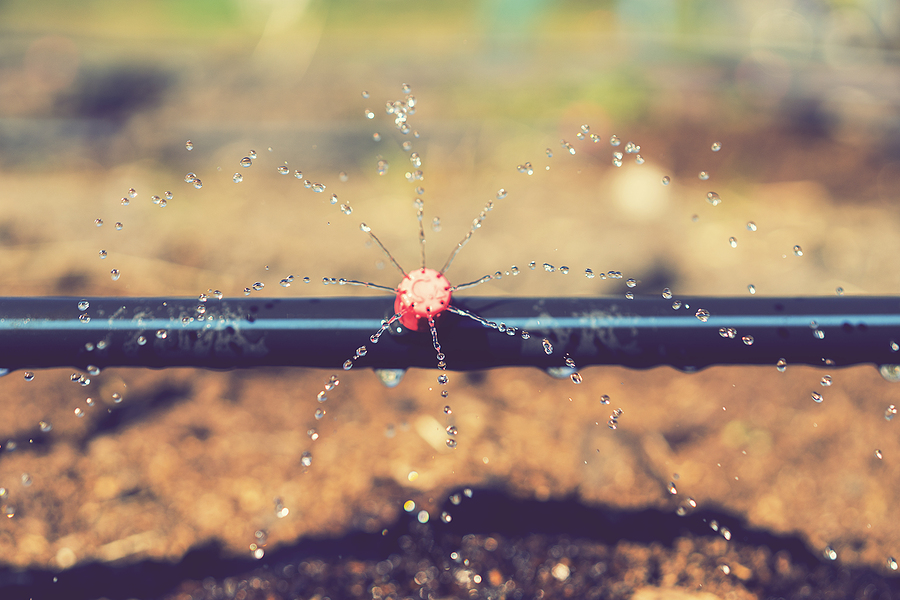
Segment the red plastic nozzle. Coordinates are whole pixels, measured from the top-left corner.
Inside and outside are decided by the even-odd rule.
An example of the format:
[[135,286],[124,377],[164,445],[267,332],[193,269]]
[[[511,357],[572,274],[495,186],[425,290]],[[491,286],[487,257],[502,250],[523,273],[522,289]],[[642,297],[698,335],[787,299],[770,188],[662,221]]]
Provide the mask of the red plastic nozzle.
[[398,286],[394,306],[395,313],[404,313],[400,320],[401,324],[411,330],[418,330],[420,320],[425,319],[433,319],[447,309],[450,304],[451,296],[451,285],[442,273],[430,268],[422,268],[410,272],[404,277]]

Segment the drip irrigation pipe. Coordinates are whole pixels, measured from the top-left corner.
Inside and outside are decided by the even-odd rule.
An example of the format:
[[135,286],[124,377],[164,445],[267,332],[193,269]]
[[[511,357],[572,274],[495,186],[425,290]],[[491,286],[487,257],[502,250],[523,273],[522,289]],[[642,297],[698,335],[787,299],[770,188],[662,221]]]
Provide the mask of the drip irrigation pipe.
[[[715,364],[774,365],[782,358],[789,364],[844,366],[865,363],[892,365],[900,363],[900,297],[754,298],[703,297],[680,298],[681,308],[673,309],[673,301],[658,297],[592,298],[453,297],[453,305],[497,323],[502,332],[460,315],[444,312],[437,320],[438,336],[449,370],[474,370],[505,366],[564,367],[566,356],[579,368],[589,365],[620,365],[639,369],[665,365],[691,371]],[[338,369],[364,345],[365,351],[351,363],[356,368],[403,369],[412,367],[435,368],[438,359],[427,326],[416,332],[389,330],[375,344],[369,338],[393,312],[392,298],[231,298],[219,299],[154,298],[0,297],[0,368],[7,370],[64,367],[197,367],[223,369],[269,366],[294,366]],[[710,314],[704,322],[695,315],[702,309]]]

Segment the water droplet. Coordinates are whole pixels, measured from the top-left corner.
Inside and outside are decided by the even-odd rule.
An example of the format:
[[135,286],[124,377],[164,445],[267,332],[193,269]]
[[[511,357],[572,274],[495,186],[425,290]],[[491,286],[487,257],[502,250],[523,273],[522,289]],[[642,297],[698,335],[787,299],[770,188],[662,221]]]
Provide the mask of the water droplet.
[[97,227],[101,227],[103,224],[103,223],[102,219],[98,218],[97,217],[94,221],[94,223]]
[[326,415],[326,411],[325,409],[320,407],[315,410],[314,416],[316,420],[321,420]]
[[600,403],[606,405],[610,403],[610,399],[609,395],[600,395]]
[[570,377],[571,381],[575,384],[580,384],[584,381],[580,373],[576,372],[572,373]]
[[730,237],[728,241],[729,241],[729,244],[732,248],[736,248],[737,246],[737,241],[735,237]]
[[671,495],[675,495],[677,494],[677,490],[676,485],[674,482],[670,481],[667,486],[668,491]]
[[89,323],[91,319],[89,315],[85,313],[78,316],[79,320],[83,323]]
[[671,181],[671,180],[670,176],[667,175],[663,177],[661,181],[664,186],[668,186]]
[[446,432],[450,435],[454,435],[454,436],[458,434],[458,430],[455,426],[451,425],[450,425],[446,427]]
[[709,173],[705,171],[700,171],[698,175],[699,179],[704,181],[709,179]]
[[876,449],[874,452],[874,456],[878,459],[881,460],[883,459],[883,455],[881,450],[880,449]]
[[[201,189],[203,185],[201,180],[199,178],[195,178],[192,182],[194,187],[197,189]],[[159,206],[166,206],[165,202],[161,201]]]
[[302,453],[300,462],[302,466],[307,467],[311,466],[312,460],[312,454],[307,451]]
[[823,552],[823,556],[827,559],[833,561],[837,559],[837,553],[833,547],[827,545]]
[[794,245],[793,250],[794,254],[799,257],[803,255],[803,253],[802,249],[800,245]]
[[885,420],[890,421],[895,417],[898,411],[894,404],[890,404],[885,410],[884,415]]
[[721,146],[722,147],[720,142],[717,141],[712,143],[711,148],[712,152],[717,152],[721,150]]
[[682,307],[682,302],[678,300],[675,300],[672,304],[672,308],[673,310],[677,310]]
[[696,311],[695,316],[698,319],[702,322],[707,322],[710,316],[709,311],[701,308]]
[[379,159],[377,163],[377,171],[378,175],[383,175],[387,173],[389,166],[389,162],[383,159]]
[[898,562],[892,557],[888,557],[887,560],[887,566],[889,570],[896,571],[898,570]]
[[46,433],[52,430],[52,424],[48,422],[44,421],[39,421],[38,425],[41,431]]
[[349,359],[343,363],[342,368],[345,370],[349,370],[351,369],[353,365],[353,361]]
[[195,178],[196,178],[196,174],[192,172],[188,172],[185,176],[184,179],[185,183],[192,183]]
[[892,352],[896,352],[900,351],[900,343],[899,345],[897,341],[891,340],[889,344],[890,349]]
[[814,391],[811,393],[811,397],[816,403],[820,403],[822,402],[824,398],[823,397],[819,392]]
[[814,329],[812,333],[813,333],[813,336],[817,339],[824,339],[825,335],[824,331],[820,329]]
[[642,155],[638,154],[635,157],[635,163],[639,165],[644,164],[645,160]]
[[754,339],[752,335],[747,335],[742,337],[742,340],[745,345],[750,346],[754,343]]
[[437,382],[442,385],[446,385],[447,384],[449,379],[447,375],[446,374],[442,374],[437,377]]
[[124,206],[128,206],[130,203],[130,199],[127,197],[123,197],[121,200],[121,205]]
[[626,281],[626,286],[629,288],[633,288],[637,286],[639,282],[636,279],[630,278]]
[[[250,157],[246,156],[240,160],[240,165],[245,168],[250,167],[252,164],[252,160]],[[235,181],[238,182],[239,180],[237,179],[238,175],[236,172],[235,177]]]
[[711,191],[707,193],[707,201],[714,206],[718,206],[722,201],[720,197],[715,191]]
[[786,371],[787,363],[786,359],[780,357],[776,363],[776,367],[778,371],[782,373]]
[[556,270],[554,266],[548,263],[544,263],[543,265],[543,269],[547,272],[553,272]]
[[612,135],[610,139],[610,144],[615,147],[619,146],[621,144],[621,140],[615,135]]
[[750,284],[746,287],[748,287],[748,292],[752,295],[756,293],[756,289],[755,285],[751,284]]
[[820,379],[820,384],[824,387],[829,387],[833,384],[832,378],[831,376],[826,374]]
[[752,221],[751,221],[747,223],[746,227],[748,231],[754,232],[758,229],[756,224]]
[[26,487],[28,487],[33,484],[33,480],[29,473],[22,473],[20,479],[22,485]]
[[548,339],[544,338],[542,341],[542,343],[544,351],[547,355],[551,355],[553,351],[553,347],[551,343]]
[[100,249],[99,254],[100,259],[104,259],[107,258],[108,254],[106,250],[101,250]]
[[457,439],[449,438],[446,440],[446,444],[448,448],[455,449],[458,445]]
[[289,167],[282,165],[276,168],[276,169],[279,174],[286,175],[290,173]]
[[505,199],[507,197],[508,193],[504,188],[500,188],[497,192],[495,197],[499,200]]
[[665,288],[662,292],[662,298],[667,299],[672,299],[673,295],[670,289],[671,288]]

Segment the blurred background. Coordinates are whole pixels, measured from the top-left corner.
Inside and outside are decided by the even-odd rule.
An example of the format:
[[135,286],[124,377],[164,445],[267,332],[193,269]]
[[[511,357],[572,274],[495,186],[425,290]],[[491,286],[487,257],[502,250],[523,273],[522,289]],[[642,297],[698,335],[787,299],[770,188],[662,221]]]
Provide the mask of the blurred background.
[[[260,281],[265,296],[318,296],[371,292],[321,284],[322,277],[346,277],[395,286],[398,274],[358,228],[365,221],[407,270],[420,260],[413,199],[424,199],[428,265],[438,269],[490,199],[494,207],[447,275],[456,284],[517,266],[522,273],[472,289],[474,295],[624,295],[625,282],[584,278],[584,270],[620,272],[639,281],[635,294],[745,295],[773,295],[896,294],[900,285],[900,62],[900,6],[881,0],[716,2],[703,0],[410,2],[399,0],[265,0],[129,3],[6,0],[0,3],[0,275],[4,295],[197,295],[214,289],[234,297]],[[0,440],[26,440],[44,418],[54,425],[40,451],[0,449],[0,479],[18,513],[0,526],[0,545],[10,566],[59,569],[94,560],[178,559],[188,549],[212,539],[242,554],[275,496],[318,507],[314,521],[299,518],[269,536],[274,544],[356,528],[381,529],[410,493],[409,470],[437,469],[412,487],[436,504],[455,485],[487,485],[537,499],[572,495],[590,505],[674,507],[663,485],[677,468],[694,476],[694,495],[777,532],[797,532],[817,553],[835,546],[844,560],[884,571],[888,555],[900,552],[900,531],[886,515],[898,488],[883,411],[899,394],[870,367],[843,369],[820,406],[808,400],[824,372],[799,367],[781,375],[773,368],[721,368],[690,376],[667,370],[589,369],[579,390],[526,370],[456,376],[454,412],[471,417],[456,454],[439,456],[411,432],[418,416],[446,423],[429,372],[411,373],[398,390],[383,390],[370,372],[344,375],[341,405],[323,423],[314,466],[351,479],[333,482],[300,464],[317,392],[330,373],[294,370],[237,374],[125,371],[94,377],[98,395],[129,389],[130,417],[115,423],[71,416],[86,394],[69,383],[69,371],[7,376]],[[202,516],[195,496],[229,475],[196,473],[217,452],[245,452],[247,438],[258,442],[242,473],[216,493],[218,510]],[[595,399],[616,388],[637,437],[600,442],[609,409]],[[602,445],[605,457],[636,452],[644,466],[610,484],[628,459],[617,457],[607,479],[584,475]],[[763,447],[746,484],[722,483],[726,455]],[[69,493],[94,508],[66,518],[48,517]],[[384,105],[416,98],[403,134]],[[372,495],[381,498],[364,523],[350,517]],[[136,530],[100,524],[101,514],[118,514]],[[317,479],[321,495],[290,481],[300,473]],[[61,488],[53,469],[80,473]],[[793,484],[774,487],[769,476],[781,472]],[[155,515],[142,529],[132,521],[136,513]],[[16,483],[26,470],[37,482],[25,488]],[[129,538],[131,551],[108,545]],[[522,460],[546,451],[553,460]],[[125,462],[102,465],[100,454]],[[543,271],[542,262],[571,271]]]

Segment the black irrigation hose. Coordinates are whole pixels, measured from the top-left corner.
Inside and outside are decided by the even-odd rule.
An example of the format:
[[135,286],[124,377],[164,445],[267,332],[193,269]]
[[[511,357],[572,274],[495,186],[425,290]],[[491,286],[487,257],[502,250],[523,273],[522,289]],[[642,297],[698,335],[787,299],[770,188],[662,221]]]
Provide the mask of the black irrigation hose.
[[[569,356],[577,367],[600,364],[644,368],[665,365],[691,370],[717,364],[775,364],[781,358],[792,364],[843,366],[864,363],[887,365],[900,364],[900,297],[850,297],[814,298],[680,298],[681,306],[674,310],[673,301],[658,297],[616,298],[588,298],[454,297],[452,304],[509,328],[505,333],[456,314],[444,313],[438,318],[438,336],[450,370],[473,370],[504,366],[562,367]],[[269,298],[184,299],[148,298],[0,297],[0,368],[7,370],[59,367],[200,367],[222,369],[272,366],[339,368],[364,345],[367,351],[352,363],[358,368],[434,368],[437,362],[429,333],[385,331],[376,345],[369,338],[393,312],[391,297]],[[696,316],[700,310],[710,313],[706,322]],[[547,354],[545,338],[553,349]]]

